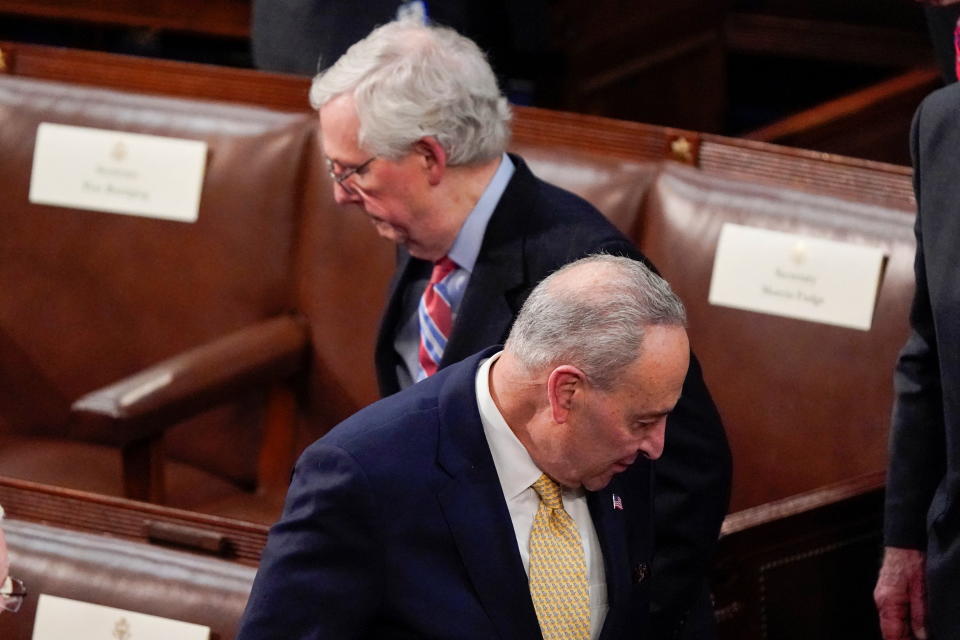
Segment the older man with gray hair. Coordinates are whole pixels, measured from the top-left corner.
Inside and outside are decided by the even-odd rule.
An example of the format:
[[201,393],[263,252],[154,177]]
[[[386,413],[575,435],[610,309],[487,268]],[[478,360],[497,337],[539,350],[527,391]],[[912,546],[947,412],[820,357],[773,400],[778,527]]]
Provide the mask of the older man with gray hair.
[[649,565],[652,553],[651,463],[663,450],[667,418],[679,400],[689,364],[684,308],[665,282],[637,260],[596,255],[564,267],[545,280],[530,294],[502,351],[494,347],[444,369],[426,381],[365,408],[309,447],[297,463],[282,518],[271,530],[239,634],[241,640],[269,638],[472,638],[606,640],[649,637]]
[[[538,282],[567,263],[599,251],[646,262],[631,243],[588,202],[535,177],[519,155],[506,154],[512,113],[482,52],[475,43],[449,29],[404,21],[380,26],[314,79],[310,99],[319,112],[322,146],[338,204],[363,211],[380,235],[398,245],[398,261],[376,348],[376,366],[381,395],[388,396],[491,345],[503,343],[524,300]],[[730,458],[724,430],[694,358],[680,404],[673,415],[665,456],[656,467],[656,554],[652,573],[656,637],[675,638],[683,628],[697,638],[710,638],[713,615],[703,583],[729,499]]]

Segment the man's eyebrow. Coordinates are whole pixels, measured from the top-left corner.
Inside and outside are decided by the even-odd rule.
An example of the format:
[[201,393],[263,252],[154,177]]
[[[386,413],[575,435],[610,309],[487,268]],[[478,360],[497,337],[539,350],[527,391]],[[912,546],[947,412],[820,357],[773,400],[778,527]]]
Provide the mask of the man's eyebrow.
[[648,419],[653,417],[657,417],[666,416],[673,412],[677,405],[675,405],[668,408],[662,409],[653,410],[642,414],[638,414],[633,417],[636,419]]
[[332,158],[324,154],[324,158],[327,163],[339,165],[341,168],[348,169],[353,169],[363,165],[365,162],[352,163],[346,162]]

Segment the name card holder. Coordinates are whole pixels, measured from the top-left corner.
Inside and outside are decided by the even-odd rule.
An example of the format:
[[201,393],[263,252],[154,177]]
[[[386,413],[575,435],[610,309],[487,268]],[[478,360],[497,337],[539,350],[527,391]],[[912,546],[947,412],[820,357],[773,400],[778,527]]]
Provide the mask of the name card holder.
[[725,223],[719,236],[709,296],[711,304],[866,331],[870,329],[885,255],[879,248],[804,236],[729,223]]
[[198,217],[207,150],[206,142],[41,122],[38,128],[33,160],[29,199],[33,203],[194,223]]
[[168,640],[173,637],[182,640],[210,640],[210,627],[109,607],[44,594],[40,594],[39,598],[32,640],[62,640],[67,637],[73,640]]

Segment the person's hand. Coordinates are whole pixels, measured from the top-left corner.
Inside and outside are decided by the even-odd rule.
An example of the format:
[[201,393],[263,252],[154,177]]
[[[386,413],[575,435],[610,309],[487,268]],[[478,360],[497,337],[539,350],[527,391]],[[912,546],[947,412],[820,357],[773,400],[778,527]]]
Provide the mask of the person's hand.
[[926,612],[924,575],[925,553],[918,550],[893,547],[886,547],[883,562],[874,591],[874,598],[878,611],[882,636],[884,640],[926,640],[925,616]]

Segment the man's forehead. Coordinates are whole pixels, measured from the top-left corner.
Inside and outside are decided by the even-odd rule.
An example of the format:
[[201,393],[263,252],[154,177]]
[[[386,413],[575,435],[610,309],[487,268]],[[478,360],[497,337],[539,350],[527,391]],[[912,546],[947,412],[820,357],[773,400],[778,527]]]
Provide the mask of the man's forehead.
[[363,154],[358,142],[359,128],[359,120],[351,97],[343,95],[335,98],[323,106],[318,113],[320,124],[319,130],[321,146],[325,156],[336,161],[352,159]]

